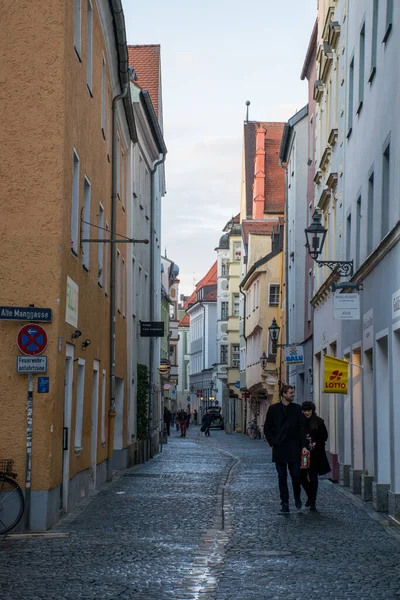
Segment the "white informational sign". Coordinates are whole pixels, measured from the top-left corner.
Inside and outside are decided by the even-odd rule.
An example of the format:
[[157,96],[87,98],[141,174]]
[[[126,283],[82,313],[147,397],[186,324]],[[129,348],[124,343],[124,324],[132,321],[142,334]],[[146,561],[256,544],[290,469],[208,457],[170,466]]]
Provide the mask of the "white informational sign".
[[288,365],[299,364],[304,364],[304,357],[303,346],[298,346],[294,345],[290,346],[284,348],[285,354],[285,360]]
[[399,288],[392,296],[392,319],[395,320],[400,317],[400,290]]
[[334,294],[334,320],[360,320],[360,295],[357,293],[340,294]]
[[78,327],[78,309],[79,287],[73,280],[67,276],[66,301],[66,316],[65,318],[66,322],[76,328]]
[[47,373],[47,356],[17,356],[17,373]]
[[374,319],[373,314],[373,309],[371,309],[363,315],[363,349],[364,351],[372,348],[373,346]]

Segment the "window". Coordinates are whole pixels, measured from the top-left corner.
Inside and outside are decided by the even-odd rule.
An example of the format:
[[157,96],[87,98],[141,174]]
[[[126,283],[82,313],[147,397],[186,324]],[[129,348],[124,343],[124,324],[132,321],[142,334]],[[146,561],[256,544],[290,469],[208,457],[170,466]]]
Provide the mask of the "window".
[[121,203],[123,210],[125,207],[125,155],[123,150],[121,153]]
[[227,277],[229,273],[229,262],[226,260],[222,260],[221,265],[221,276],[223,277]]
[[83,418],[84,396],[85,368],[85,361],[82,359],[78,359],[78,365],[77,388],[76,408],[75,431],[75,439],[74,444],[76,452],[77,451],[82,449],[82,428]]
[[371,254],[373,247],[373,229],[374,207],[374,173],[371,173],[368,182],[368,203],[367,226],[367,255]]
[[234,343],[231,347],[231,364],[232,368],[239,368],[240,366],[240,346],[235,344]]
[[105,426],[106,416],[106,370],[102,370],[102,385],[101,408],[101,443],[103,446],[106,442]]
[[75,51],[80,61],[81,59],[81,0],[74,0],[74,45]]
[[360,265],[360,257],[361,235],[361,196],[357,199],[356,214],[356,251],[355,262],[356,270]]
[[347,218],[346,227],[346,260],[349,261],[351,260],[351,213],[350,213]]
[[314,140],[313,121],[313,117],[310,118],[309,133],[309,154],[308,165],[310,166],[312,163],[314,159]]
[[389,230],[389,204],[390,182],[390,145],[389,143],[383,153],[382,185],[382,205],[381,228],[381,234],[383,238],[388,232]]
[[169,314],[170,320],[176,320],[176,307],[175,303],[169,305]]
[[279,284],[270,284],[269,289],[269,305],[272,306],[279,306],[279,300],[280,288]]
[[256,306],[257,287],[257,283],[256,281],[253,285],[253,296],[252,301],[253,299],[252,306],[253,311],[255,310]]
[[[108,280],[109,258],[109,249],[111,245],[110,243],[105,243],[104,246],[104,251],[105,255],[104,260],[104,286],[105,294],[108,295]],[[105,239],[109,239],[109,225],[107,221],[106,224]]]
[[234,293],[232,296],[233,304],[233,316],[239,316],[240,304],[239,295],[238,293]]
[[135,292],[136,288],[135,281],[135,258],[132,258],[132,312],[135,317],[136,313],[136,296]]
[[312,309],[311,301],[313,288],[312,287],[313,281],[312,276],[313,278],[313,273],[312,269],[309,269],[308,276],[308,287],[307,308],[307,320],[310,324],[312,315],[311,312],[311,307]]
[[106,64],[104,56],[102,58],[102,93],[101,116],[101,128],[104,139],[106,138],[106,118],[107,96],[107,92],[106,69]]
[[87,86],[91,96],[92,96],[92,55],[93,51],[92,47],[93,39],[93,11],[92,6],[90,0],[89,0],[87,4],[87,55],[86,74],[86,78]]
[[76,255],[78,254],[78,242],[79,220],[79,186],[80,168],[80,164],[79,157],[74,149],[73,162],[73,174],[72,197],[71,229],[71,248],[72,252]]
[[175,346],[169,346],[169,359],[172,365],[173,364],[174,366],[175,362]]
[[121,310],[124,317],[125,317],[125,299],[126,279],[125,259],[122,256],[121,263],[121,267],[122,271],[121,272]]
[[116,297],[117,303],[117,309],[120,314],[121,312],[121,255],[119,250],[117,248],[117,258],[116,271],[117,269],[116,275],[117,299]]
[[361,110],[363,104],[364,96],[364,88],[365,66],[365,23],[364,23],[360,32],[360,39],[359,41],[360,45],[359,52],[359,102],[357,110],[357,114],[359,114]]
[[222,344],[220,347],[220,363],[225,364],[227,364],[228,360],[228,347],[226,344]]
[[241,259],[241,243],[239,242],[235,242],[234,245],[234,261],[240,261]]
[[[85,175],[84,188],[84,200],[83,223],[83,239],[90,239],[90,216],[91,194],[91,186],[90,182]],[[90,244],[89,242],[82,242],[82,264],[85,269],[89,271]]]
[[352,130],[353,120],[354,95],[354,58],[350,61],[349,74],[349,85],[348,108],[348,128],[347,137],[349,138],[351,134]]
[[[105,244],[102,242],[98,242],[98,283],[101,287],[103,283],[103,270],[104,252],[104,248]],[[104,208],[100,203],[99,207],[98,224],[97,238],[103,240],[104,238]]]
[[386,43],[390,35],[392,29],[393,21],[393,0],[387,0],[386,5],[386,25],[385,34],[383,39],[383,43]]
[[377,56],[377,44],[378,22],[378,0],[373,0],[373,12],[372,29],[371,52],[371,71],[369,77],[368,82],[371,83],[374,77],[376,72]]
[[222,301],[221,304],[221,320],[223,321],[227,320],[228,316],[228,302],[226,301]]

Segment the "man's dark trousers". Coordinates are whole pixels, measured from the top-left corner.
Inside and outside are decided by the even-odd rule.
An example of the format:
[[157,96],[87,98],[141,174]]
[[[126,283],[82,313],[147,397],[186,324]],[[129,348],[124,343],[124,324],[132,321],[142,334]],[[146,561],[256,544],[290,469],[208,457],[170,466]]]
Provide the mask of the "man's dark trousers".
[[281,504],[289,504],[289,494],[287,482],[287,470],[288,468],[292,481],[293,491],[295,502],[300,500],[301,495],[300,474],[300,462],[276,462],[276,469],[278,473],[278,477],[280,494]]

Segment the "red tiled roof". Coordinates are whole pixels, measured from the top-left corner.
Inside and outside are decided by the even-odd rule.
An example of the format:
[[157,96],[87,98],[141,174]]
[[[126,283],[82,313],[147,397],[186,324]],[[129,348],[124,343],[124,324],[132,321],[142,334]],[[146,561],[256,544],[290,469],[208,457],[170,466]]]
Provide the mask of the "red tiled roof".
[[137,84],[143,89],[148,91],[157,117],[159,117],[159,93],[160,71],[160,44],[156,45],[128,45],[129,65],[134,68],[137,76]]
[[186,314],[185,315],[181,320],[178,325],[178,327],[189,327],[190,325],[190,315]]
[[242,233],[245,245],[247,245],[249,240],[249,234],[258,235],[271,235],[274,229],[278,227],[279,222],[261,221],[242,221]]
[[217,300],[217,290],[212,290],[204,299],[205,301],[214,302]]

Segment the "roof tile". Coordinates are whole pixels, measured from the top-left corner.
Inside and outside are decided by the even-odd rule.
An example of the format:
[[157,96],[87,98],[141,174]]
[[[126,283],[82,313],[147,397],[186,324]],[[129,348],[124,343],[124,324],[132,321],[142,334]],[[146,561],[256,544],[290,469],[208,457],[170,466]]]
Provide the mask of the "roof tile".
[[160,44],[155,45],[128,45],[129,65],[134,68],[137,76],[137,84],[143,89],[148,91],[157,117],[159,117],[160,67]]

